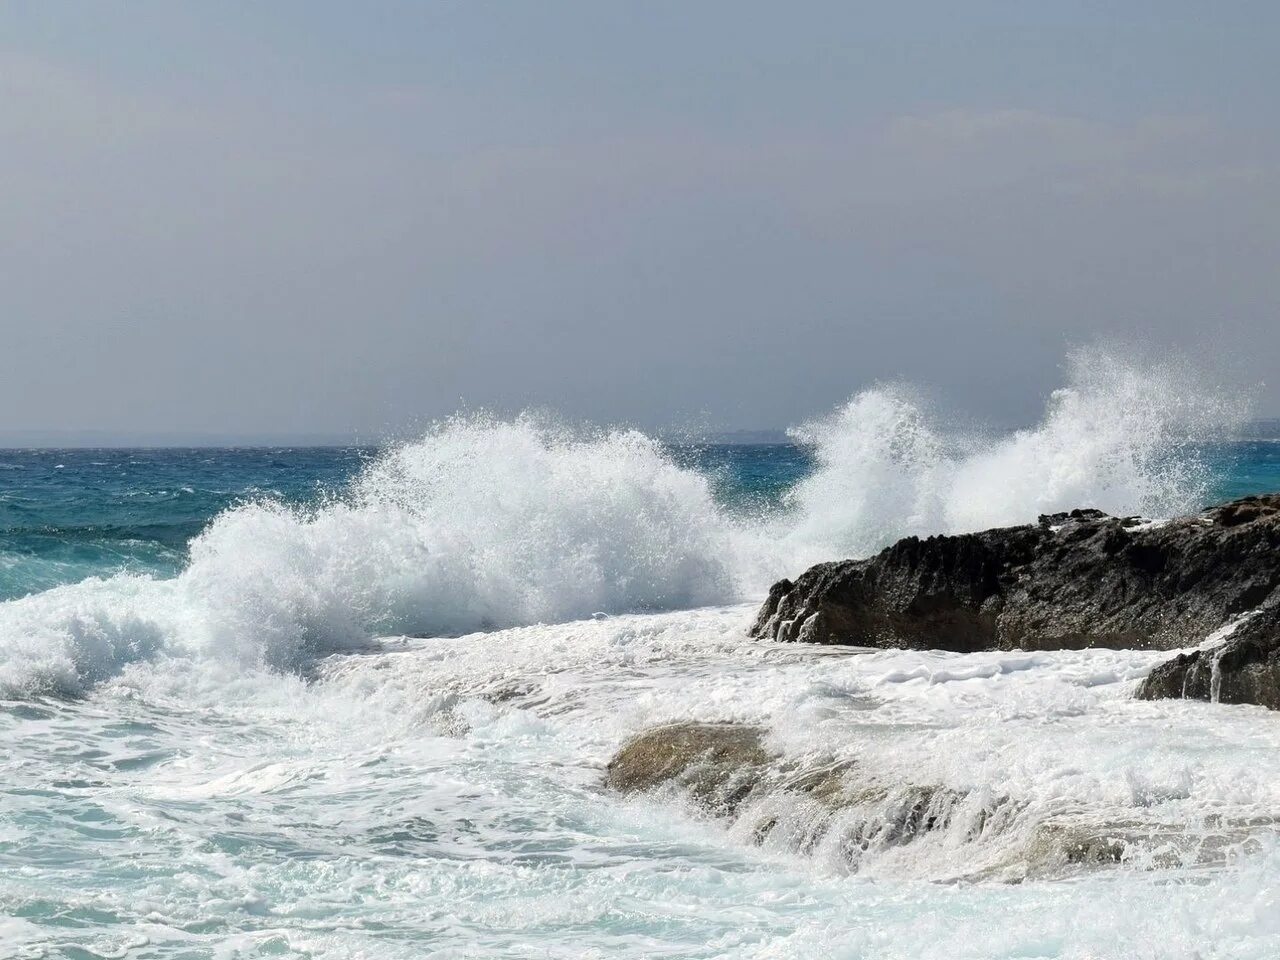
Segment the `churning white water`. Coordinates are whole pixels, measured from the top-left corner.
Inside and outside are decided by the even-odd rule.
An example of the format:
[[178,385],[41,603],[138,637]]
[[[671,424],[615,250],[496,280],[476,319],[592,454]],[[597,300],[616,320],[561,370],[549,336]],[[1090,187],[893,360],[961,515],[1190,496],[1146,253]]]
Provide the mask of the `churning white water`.
[[[311,510],[255,501],[222,514],[195,540],[187,569],[169,581],[129,575],[95,579],[0,604],[0,737],[5,788],[0,826],[0,943],[14,956],[211,957],[547,957],[1256,958],[1280,956],[1280,852],[1272,833],[1280,808],[1280,725],[1260,708],[1131,700],[1132,687],[1163,655],[1122,650],[1043,654],[819,651],[747,641],[744,633],[767,582],[815,560],[869,552],[903,534],[979,528],[1088,504],[1119,513],[1162,513],[1196,504],[1207,481],[1189,450],[1223,424],[1224,405],[1187,389],[1176,369],[1125,364],[1095,353],[1078,356],[1038,427],[980,443],[947,430],[899,388],[874,388],[802,432],[819,464],[779,513],[746,520],[717,506],[707,477],[673,463],[660,444],[634,431],[580,432],[534,420],[454,419],[372,463],[347,493]],[[696,719],[752,722],[786,764],[847,767],[865,800],[834,815],[782,797],[720,822],[676,795],[621,799],[601,789],[603,765],[628,735],[659,722]],[[889,828],[920,795],[929,797],[929,828],[907,833]],[[778,823],[759,843],[760,817]]]
[[[1269,826],[1280,803],[1280,727],[1260,708],[1130,700],[1133,684],[1160,655],[1110,651],[1046,654],[819,653],[744,640],[752,605],[663,614],[631,615],[392,645],[381,652],[331,657],[314,666],[310,680],[255,671],[220,678],[160,664],[132,664],[82,702],[33,701],[5,715],[7,805],[0,843],[0,901],[22,907],[0,930],[16,955],[75,943],[99,956],[545,957],[1262,958],[1276,955],[1280,856]],[[654,723],[691,718],[763,723],[771,746],[800,762],[852,761],[852,777],[882,792],[808,845],[799,841],[813,812],[790,800],[763,848],[752,843],[749,823],[709,820],[678,797],[619,799],[600,789],[604,762],[629,734]],[[890,821],[906,790],[945,787],[955,798],[946,824],[909,842],[847,820]],[[1075,837],[1112,839],[1124,853],[1117,863],[1075,864],[1064,854]]]

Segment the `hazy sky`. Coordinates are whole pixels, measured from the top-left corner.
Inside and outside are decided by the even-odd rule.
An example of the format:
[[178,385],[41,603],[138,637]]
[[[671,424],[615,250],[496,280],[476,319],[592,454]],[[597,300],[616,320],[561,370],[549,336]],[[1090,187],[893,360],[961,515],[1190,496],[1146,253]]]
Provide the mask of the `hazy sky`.
[[1280,7],[1276,2],[881,3],[615,2],[15,2],[0,3],[0,432],[57,430],[181,434],[379,433],[466,407],[556,409],[573,418],[736,428],[781,426],[829,408],[875,378],[914,379],[981,418],[1026,421],[1039,409],[1067,348],[1107,334],[1224,357],[1242,380],[1264,380],[1262,412],[1280,411]]

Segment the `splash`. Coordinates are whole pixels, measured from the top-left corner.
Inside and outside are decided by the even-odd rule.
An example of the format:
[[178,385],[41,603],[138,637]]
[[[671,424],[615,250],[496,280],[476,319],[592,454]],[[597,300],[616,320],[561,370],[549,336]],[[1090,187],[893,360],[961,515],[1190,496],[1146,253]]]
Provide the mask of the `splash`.
[[178,656],[242,668],[289,669],[325,652],[357,646],[379,635],[441,635],[587,617],[595,613],[684,609],[760,596],[771,581],[819,560],[867,554],[904,535],[953,532],[1034,520],[1038,513],[1090,505],[1118,514],[1171,514],[1200,504],[1210,477],[1197,446],[1226,429],[1242,411],[1218,391],[1199,389],[1181,364],[1135,362],[1094,350],[1072,356],[1066,385],[1052,394],[1039,425],[991,440],[947,429],[910,390],[880,386],[860,393],[827,418],[796,430],[795,437],[813,448],[817,468],[792,491],[782,512],[747,522],[718,506],[707,476],[674,463],[660,443],[633,430],[579,432],[526,415],[509,422],[482,416],[450,419],[370,464],[345,494],[306,511],[264,500],[223,512],[193,541],[185,570],[169,581],[123,575],[58,588],[0,605],[0,690],[20,694],[50,690],[76,694],[134,661]]
[[417,442],[392,451],[366,469],[346,496],[307,511],[269,502],[251,503],[223,513],[192,543],[189,566],[172,581],[128,576],[89,580],[0,605],[0,687],[15,693],[48,689],[74,694],[127,663],[160,655],[189,656],[242,666],[289,667],[319,653],[355,646],[382,634],[441,634],[586,617],[598,611],[675,609],[702,606],[735,594],[733,529],[718,515],[706,477],[673,465],[656,441],[630,430],[581,435],[525,417],[512,422],[462,417],[443,423]]
[[791,493],[796,525],[790,535],[804,553],[856,556],[872,552],[903,536],[962,532],[1033,521],[1039,514],[1092,506],[1116,515],[1170,516],[1202,507],[1213,477],[1201,450],[1205,444],[1232,432],[1247,416],[1247,403],[1206,383],[1183,361],[1141,361],[1090,348],[1073,353],[1067,361],[1067,384],[1051,393],[1043,417],[1035,426],[995,438],[948,430],[912,392],[901,387],[874,388],[859,394],[829,417],[793,431],[797,440],[812,445],[819,468]]

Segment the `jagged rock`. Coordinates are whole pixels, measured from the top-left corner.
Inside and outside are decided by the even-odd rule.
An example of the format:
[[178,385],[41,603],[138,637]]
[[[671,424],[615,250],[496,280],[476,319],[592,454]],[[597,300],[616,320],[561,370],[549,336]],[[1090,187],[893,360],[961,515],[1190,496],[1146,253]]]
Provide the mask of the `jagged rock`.
[[1280,710],[1280,603],[1271,603],[1238,625],[1221,645],[1180,655],[1160,665],[1139,685],[1136,696],[1141,699],[1185,698],[1236,704],[1256,704]]
[[1093,647],[1170,649],[1193,645],[1233,618],[1262,604],[1280,588],[1280,494],[1237,500],[1195,516],[1157,523],[1081,510],[1041,517],[1039,523],[961,535],[905,538],[872,558],[818,564],[793,581],[775,583],[751,630],[753,636],[784,641],[941,649],[962,652],[990,649],[1073,649]]

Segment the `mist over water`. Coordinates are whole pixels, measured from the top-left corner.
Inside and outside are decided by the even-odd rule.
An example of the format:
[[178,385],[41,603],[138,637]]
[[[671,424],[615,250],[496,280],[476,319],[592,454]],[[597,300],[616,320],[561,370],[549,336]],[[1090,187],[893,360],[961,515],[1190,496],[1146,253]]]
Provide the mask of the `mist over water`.
[[827,418],[793,430],[794,437],[813,446],[819,467],[792,494],[796,540],[820,546],[827,556],[865,555],[903,536],[963,532],[1034,521],[1039,514],[1089,506],[1117,515],[1170,516],[1202,507],[1214,477],[1202,449],[1212,439],[1230,435],[1248,415],[1248,402],[1202,384],[1196,372],[1183,361],[1134,361],[1091,348],[1073,353],[1067,361],[1067,383],[1049,394],[1043,418],[1032,427],[997,436],[950,429],[908,387],[892,386],[862,392]]

